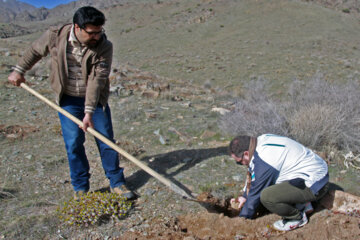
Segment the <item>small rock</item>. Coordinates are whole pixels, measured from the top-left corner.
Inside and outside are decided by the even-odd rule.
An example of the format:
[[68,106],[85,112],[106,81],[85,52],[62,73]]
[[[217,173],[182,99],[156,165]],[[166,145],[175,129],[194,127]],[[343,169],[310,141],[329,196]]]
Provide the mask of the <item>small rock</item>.
[[198,167],[203,168],[207,166],[208,165],[204,163],[202,164]]
[[13,155],[14,155],[14,156],[19,154],[21,152],[19,151],[15,151],[11,154]]
[[232,176],[232,179],[235,181],[241,181],[242,177],[241,175],[234,175],[236,176]]
[[146,117],[149,118],[156,118],[157,116],[157,114],[156,113],[146,112],[145,113]]
[[148,196],[152,196],[156,191],[153,189],[146,189],[144,193],[144,195]]
[[178,96],[174,96],[170,99],[173,101],[183,101],[183,98],[182,98]]
[[246,239],[246,236],[242,235],[237,235],[233,238],[236,240]]
[[152,98],[154,99],[159,97],[159,92],[151,90],[147,90],[143,92],[142,92],[141,96],[144,97],[148,98]]
[[19,135],[15,134],[9,134],[5,136],[9,139],[15,139],[19,137]]
[[187,107],[191,107],[192,106],[191,102],[187,102],[180,105],[183,105],[181,106]]
[[219,115],[225,115],[225,114],[230,112],[230,110],[223,108],[222,108],[215,107],[210,110],[213,112],[217,112],[221,114]]
[[194,237],[190,236],[188,237],[186,237],[182,240],[196,240]]
[[206,129],[200,137],[200,139],[207,139],[212,137],[216,135],[216,132],[211,131],[207,130]]
[[65,184],[69,183],[69,180],[63,179],[62,178],[59,182],[62,184]]

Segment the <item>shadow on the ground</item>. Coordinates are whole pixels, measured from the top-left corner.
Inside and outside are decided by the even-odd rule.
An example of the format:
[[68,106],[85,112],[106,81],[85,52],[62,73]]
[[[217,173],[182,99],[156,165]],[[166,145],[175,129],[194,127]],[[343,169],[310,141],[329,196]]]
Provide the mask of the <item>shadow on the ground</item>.
[[[202,161],[210,158],[227,154],[227,147],[216,147],[218,148],[194,149],[188,149],[178,150],[162,154],[155,155],[151,156],[146,156],[140,160],[144,162],[151,168],[168,179],[186,192],[190,194],[192,192],[181,183],[173,177],[181,172],[185,171],[191,168],[197,164]],[[127,183],[133,190],[137,190],[147,182],[151,176],[143,170],[140,170],[127,177]],[[180,164],[184,164],[175,171],[170,173],[166,171]]]
[[333,206],[335,198],[335,196],[333,193],[336,191],[340,191],[344,192],[344,189],[340,186],[334,183],[330,182],[329,183],[329,187],[328,191],[322,198],[317,201],[313,203],[314,207],[314,213],[317,212],[318,212],[324,209],[331,209]]

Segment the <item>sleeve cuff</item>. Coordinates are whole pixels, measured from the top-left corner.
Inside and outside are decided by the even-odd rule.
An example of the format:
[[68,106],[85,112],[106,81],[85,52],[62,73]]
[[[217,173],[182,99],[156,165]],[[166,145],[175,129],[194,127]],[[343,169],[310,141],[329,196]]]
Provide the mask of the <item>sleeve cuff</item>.
[[26,71],[26,70],[18,65],[17,65],[12,69],[15,71],[19,73],[20,74],[24,75]]
[[94,113],[95,109],[94,107],[89,106],[85,106],[85,113],[90,113],[90,114]]

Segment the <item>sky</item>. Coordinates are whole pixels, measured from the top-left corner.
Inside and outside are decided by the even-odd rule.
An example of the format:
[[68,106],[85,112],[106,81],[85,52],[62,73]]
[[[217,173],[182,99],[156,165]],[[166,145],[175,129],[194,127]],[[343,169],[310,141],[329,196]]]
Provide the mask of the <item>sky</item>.
[[36,7],[45,7],[49,9],[55,7],[60,4],[65,4],[75,0],[19,0],[19,1],[27,3],[32,5]]

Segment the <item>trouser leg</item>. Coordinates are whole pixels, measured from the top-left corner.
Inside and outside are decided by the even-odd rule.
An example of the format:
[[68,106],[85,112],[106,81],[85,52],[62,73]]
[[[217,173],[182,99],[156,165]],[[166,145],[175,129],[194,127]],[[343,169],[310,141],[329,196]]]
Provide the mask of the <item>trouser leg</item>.
[[[89,180],[90,176],[89,171],[89,164],[85,152],[84,144],[85,140],[85,135],[82,129],[79,128],[79,126],[65,116],[59,112],[59,116],[61,124],[63,137],[65,144],[69,164],[70,172],[71,182],[75,191],[81,191],[79,190],[88,191],[89,189]],[[63,109],[67,111],[79,119],[83,119],[84,115],[84,111],[83,102],[81,105],[81,98],[77,98],[68,96],[64,96],[62,100],[60,105]]]
[[260,199],[262,204],[266,207],[269,211],[279,215],[286,219],[294,219],[298,220],[302,218],[300,211],[294,206],[298,203],[304,203],[308,202],[315,201],[317,198],[308,187],[300,188],[292,185],[288,182],[284,182],[282,183],[270,186],[262,191]]
[[[119,158],[118,153],[106,144],[96,138],[95,138],[100,154],[104,171],[106,175],[110,182],[110,187],[113,188],[125,184],[125,180],[123,172],[123,168],[119,168]],[[113,131],[111,119],[111,114],[110,109],[108,105],[104,109],[99,105],[93,115],[93,120],[95,129],[100,133],[113,142],[114,142],[113,137]]]

